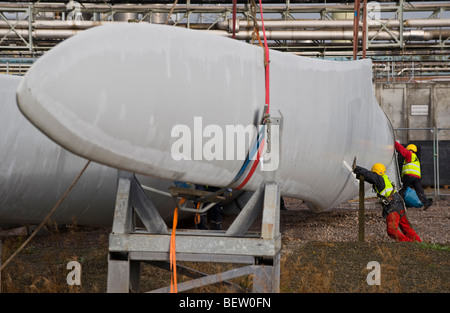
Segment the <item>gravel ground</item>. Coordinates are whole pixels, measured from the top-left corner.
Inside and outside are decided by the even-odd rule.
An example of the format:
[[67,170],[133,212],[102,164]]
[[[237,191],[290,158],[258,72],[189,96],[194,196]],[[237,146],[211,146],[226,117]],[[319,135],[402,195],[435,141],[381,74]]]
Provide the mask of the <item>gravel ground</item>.
[[[282,269],[282,277],[291,277],[290,283],[280,286],[283,292],[382,292],[421,293],[448,293],[450,289],[450,200],[435,201],[434,205],[425,211],[420,208],[408,208],[407,215],[410,222],[424,243],[398,243],[387,236],[385,219],[381,217],[381,208],[375,199],[365,201],[365,242],[358,242],[358,202],[348,202],[329,212],[314,214],[301,201],[293,199],[285,199],[288,210],[281,213],[281,225],[283,240],[284,272]],[[369,273],[367,266],[370,261],[377,261],[381,267],[381,285],[369,285],[366,278]]]
[[[281,278],[280,289],[282,293],[389,293],[448,293],[450,289],[450,200],[435,201],[435,204],[426,211],[415,208],[408,209],[408,218],[424,243],[398,243],[387,237],[385,222],[381,215],[381,209],[374,199],[365,201],[365,242],[358,242],[358,202],[348,202],[328,212],[317,214],[310,212],[302,201],[285,197],[286,210],[281,211],[280,225],[282,234]],[[2,292],[39,292],[56,293],[77,292],[100,293],[106,292],[108,243],[109,228],[70,227],[55,231],[49,230],[44,234],[35,237],[28,245],[2,272]],[[146,264],[142,269],[141,282],[142,290],[150,290],[166,286],[170,283],[170,273]],[[22,234],[2,232],[0,238],[3,242],[2,257],[3,263],[26,238]],[[66,282],[67,271],[66,264],[74,259],[82,264],[82,286],[68,286]],[[367,266],[372,261],[380,263],[381,285],[369,285],[366,277],[371,273]],[[197,270],[208,272],[210,268],[203,264],[199,264]],[[235,216],[225,216],[224,226],[225,228]],[[218,289],[207,289],[206,292],[224,292],[223,286]],[[244,286],[251,280],[238,282]],[[258,220],[254,225],[260,225]]]
[[[317,214],[308,210],[306,205],[302,201],[287,198],[285,202],[288,210],[282,212],[281,219],[281,230],[284,237],[289,238],[290,237],[302,240],[311,241],[340,242],[345,242],[358,241],[358,213],[359,201],[347,202],[330,211]],[[421,208],[409,208],[407,211],[407,216],[411,224],[423,241],[433,243],[450,244],[450,200],[435,201],[435,204],[425,211]],[[393,240],[387,237],[385,219],[381,216],[381,208],[376,199],[369,199],[365,201],[365,242],[393,242]]]

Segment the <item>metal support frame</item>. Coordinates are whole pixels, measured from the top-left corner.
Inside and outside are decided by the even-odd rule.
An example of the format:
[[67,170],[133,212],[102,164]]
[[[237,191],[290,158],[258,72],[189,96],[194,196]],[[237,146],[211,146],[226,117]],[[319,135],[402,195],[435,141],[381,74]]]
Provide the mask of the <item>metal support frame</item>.
[[[281,240],[280,227],[280,191],[276,170],[265,173],[265,178],[228,229],[223,231],[212,230],[176,229],[176,261],[203,262],[216,262],[240,264],[245,266],[217,274],[209,275],[177,284],[177,291],[184,291],[242,276],[253,275],[253,292],[279,292]],[[117,195],[113,226],[109,239],[108,277],[107,292],[112,293],[139,292],[140,262],[148,262],[159,266],[170,261],[170,245],[171,235],[168,228],[151,201],[146,195],[134,174],[119,171]],[[281,118],[271,118],[272,129],[267,128],[268,136],[281,138],[281,126],[276,133],[272,125],[281,125]],[[250,232],[249,229],[262,213],[261,232]],[[279,145],[273,144],[265,150],[273,156],[281,150]],[[137,227],[137,216],[140,218],[146,229]],[[165,287],[151,292],[169,292],[171,287]]]
[[[403,25],[403,13],[404,7],[403,0],[398,1],[398,6],[395,6],[396,10],[394,11],[392,16],[384,23],[380,20],[376,19],[380,24],[380,28],[371,39],[368,38],[367,46],[368,48],[385,47],[397,47],[404,48],[403,33],[404,28]],[[378,35],[383,32],[386,32],[390,37],[389,41],[394,41],[394,43],[390,42],[391,43],[375,43],[375,39],[377,41]],[[388,22],[394,20],[399,20],[399,27],[398,34],[393,33],[388,26]]]
[[[10,29],[0,38],[0,49],[18,49],[25,48],[32,52],[33,50],[33,30],[32,26],[33,20],[33,10],[31,5],[26,8],[0,8],[0,21],[5,22]],[[17,46],[11,47],[8,45],[1,45],[5,42],[14,34],[18,38],[17,42],[25,44],[25,46],[15,45]],[[20,32],[22,31],[16,28],[21,21],[26,21],[28,24],[28,28],[26,33]],[[22,13],[21,17],[16,19],[10,19],[3,13],[17,13],[15,14]]]
[[[258,292],[278,292],[279,288],[281,237],[279,230],[279,221],[280,191],[277,183],[271,182],[264,182],[251,198],[233,223],[227,231],[176,230],[176,252],[178,261],[207,262],[219,262],[247,264],[247,266],[216,275],[208,276],[178,285],[178,290],[182,291],[233,278],[250,274],[254,274],[253,291]],[[140,262],[169,261],[169,249],[170,235],[166,226],[153,204],[146,196],[134,175],[120,171],[113,227],[110,235],[108,267],[108,292],[139,292],[139,280]],[[261,235],[249,233],[248,229],[263,210]],[[135,213],[139,216],[145,227],[145,231],[136,227]],[[167,292],[170,288],[163,288],[154,291],[159,292]]]

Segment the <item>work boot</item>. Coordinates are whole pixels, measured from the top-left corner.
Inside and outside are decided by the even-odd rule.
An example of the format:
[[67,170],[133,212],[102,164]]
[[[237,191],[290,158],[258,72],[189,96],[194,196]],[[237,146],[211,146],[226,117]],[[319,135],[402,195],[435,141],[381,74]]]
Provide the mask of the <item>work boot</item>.
[[211,221],[211,230],[222,230],[222,224],[221,222],[217,222]]
[[424,212],[426,210],[432,205],[433,201],[432,199],[428,199],[428,201],[424,206],[424,210],[423,208]]

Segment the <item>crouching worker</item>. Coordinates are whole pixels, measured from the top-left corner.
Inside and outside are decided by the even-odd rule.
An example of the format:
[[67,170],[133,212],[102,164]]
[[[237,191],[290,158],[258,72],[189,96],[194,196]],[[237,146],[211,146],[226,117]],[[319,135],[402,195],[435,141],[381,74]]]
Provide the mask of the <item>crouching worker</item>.
[[354,172],[358,179],[362,175],[366,181],[371,184],[378,197],[383,208],[383,217],[386,218],[388,236],[397,241],[416,241],[421,242],[421,240],[410,224],[407,218],[403,199],[395,189],[395,187],[386,174],[386,170],[384,165],[380,163],[375,163],[370,171],[364,168],[357,166],[354,167]]
[[402,169],[402,179],[403,187],[400,193],[403,198],[405,198],[405,194],[407,187],[415,190],[417,195],[420,200],[424,205],[424,210],[426,210],[432,205],[432,201],[427,198],[424,191],[422,187],[421,178],[421,168],[419,160],[416,154],[417,152],[417,148],[414,144],[410,144],[405,148],[399,143],[395,140],[395,149],[402,154],[405,159]]

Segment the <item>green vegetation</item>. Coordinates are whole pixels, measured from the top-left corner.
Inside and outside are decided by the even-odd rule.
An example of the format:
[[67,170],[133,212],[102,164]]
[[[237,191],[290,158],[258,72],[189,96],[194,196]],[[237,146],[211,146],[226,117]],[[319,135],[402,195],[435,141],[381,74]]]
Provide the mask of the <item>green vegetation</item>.
[[422,243],[418,243],[418,244],[421,248],[434,250],[437,251],[445,251],[449,252],[450,251],[450,247],[448,246],[441,245],[436,243],[432,243],[420,242]]

